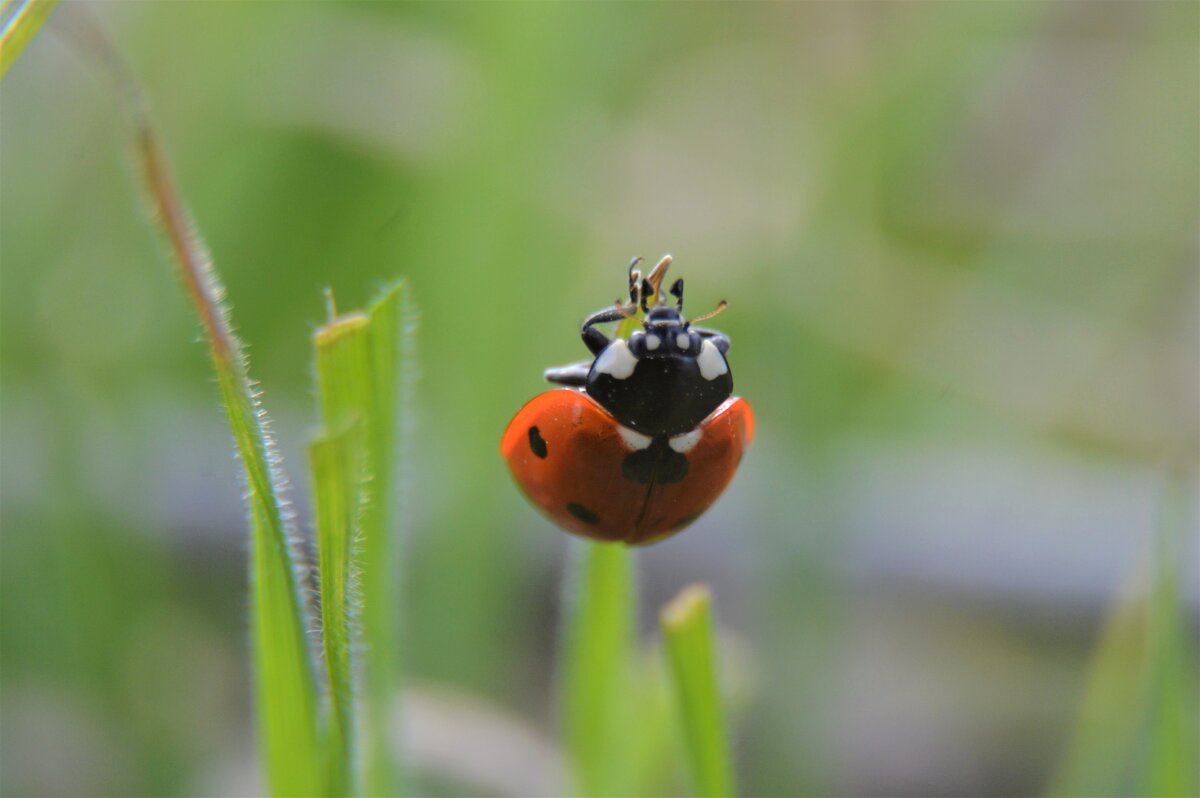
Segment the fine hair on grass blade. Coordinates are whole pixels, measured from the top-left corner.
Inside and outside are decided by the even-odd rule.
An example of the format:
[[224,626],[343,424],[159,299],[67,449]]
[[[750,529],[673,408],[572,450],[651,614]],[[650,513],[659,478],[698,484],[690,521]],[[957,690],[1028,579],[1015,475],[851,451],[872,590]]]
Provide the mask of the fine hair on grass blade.
[[636,768],[631,750],[630,726],[635,720],[634,691],[630,689],[632,673],[636,597],[634,588],[632,551],[621,543],[584,543],[567,588],[568,615],[566,619],[562,693],[563,725],[578,794],[592,798],[631,795]]
[[223,402],[240,459],[251,526],[251,616],[256,708],[264,769],[270,792],[276,796],[312,795],[324,792],[320,771],[317,696],[312,655],[307,634],[307,604],[300,590],[307,572],[291,512],[285,500],[286,482],[268,428],[268,421],[248,373],[247,361],[222,300],[225,293],[203,242],[182,201],[163,148],[149,116],[140,86],[104,33],[81,9],[74,8],[68,32],[76,44],[113,80],[130,124],[134,155],[149,208],[170,249],[170,253],[203,326]]
[[365,427],[369,432],[366,451],[370,473],[364,505],[361,554],[363,607],[364,693],[367,699],[366,724],[369,742],[363,775],[368,794],[397,794],[404,791],[404,775],[398,762],[391,756],[390,730],[398,719],[393,710],[398,692],[398,653],[399,561],[397,496],[403,496],[407,482],[397,469],[398,449],[403,445],[411,418],[416,326],[410,289],[407,281],[398,281],[383,289],[368,309],[368,334],[371,363],[371,400],[366,410]]
[[367,794],[394,794],[399,786],[399,774],[390,756],[389,733],[396,690],[395,574],[394,487],[398,403],[406,403],[407,381],[402,387],[413,333],[405,283],[398,283],[383,292],[367,313],[355,313],[333,318],[315,333],[318,391],[321,415],[325,430],[338,429],[352,423],[358,427],[357,448],[361,450],[362,473],[355,483],[358,512],[353,567],[358,576],[359,601],[345,607],[357,615],[352,638],[344,641],[354,649],[356,692],[360,697],[363,735],[359,743],[363,773],[359,784]]
[[59,0],[4,0],[0,5],[0,79],[4,76],[12,64],[37,33],[57,4]]
[[342,796],[355,794],[356,693],[354,685],[352,647],[355,603],[354,534],[358,526],[360,489],[363,477],[362,432],[356,422],[334,434],[323,436],[312,443],[309,450],[314,502],[314,514],[321,592],[322,639],[329,684],[329,709],[325,737],[328,788],[331,795]]
[[711,594],[706,586],[697,584],[686,588],[661,611],[660,618],[679,720],[682,727],[690,778],[696,795],[711,798],[735,795],[735,787],[728,747],[726,726],[718,679],[711,608]]

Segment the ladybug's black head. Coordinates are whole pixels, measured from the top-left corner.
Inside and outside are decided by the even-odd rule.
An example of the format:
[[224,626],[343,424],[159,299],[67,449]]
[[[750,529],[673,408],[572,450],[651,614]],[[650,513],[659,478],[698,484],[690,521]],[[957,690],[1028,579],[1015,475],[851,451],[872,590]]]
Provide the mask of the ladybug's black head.
[[639,357],[648,357],[695,356],[699,353],[700,338],[689,331],[689,324],[677,307],[658,305],[651,308],[644,318],[642,331],[636,332],[630,338],[631,350]]
[[643,326],[648,329],[652,327],[670,324],[681,324],[686,326],[687,322],[682,317],[681,308],[664,305],[657,305],[650,309],[645,318]]
[[[684,280],[678,278],[670,287],[669,294],[675,298],[674,307],[665,303],[660,288],[667,269],[672,261],[671,256],[666,254],[644,279],[640,279],[640,273],[635,269],[636,259],[630,266],[630,299],[634,309],[639,305],[644,313],[643,330],[632,335],[629,344],[635,356],[655,358],[668,357],[695,357],[700,354],[703,338],[689,329],[692,321],[682,316]],[[725,307],[723,299],[715,311],[696,318],[701,319],[710,317]]]

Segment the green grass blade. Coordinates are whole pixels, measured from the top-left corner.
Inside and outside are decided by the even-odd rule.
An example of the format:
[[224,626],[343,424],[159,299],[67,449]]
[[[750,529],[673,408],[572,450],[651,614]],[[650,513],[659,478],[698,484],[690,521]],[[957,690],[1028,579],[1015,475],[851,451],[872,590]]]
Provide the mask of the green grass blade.
[[259,410],[253,398],[244,393],[245,384],[231,364],[214,357],[221,392],[244,468],[252,532],[252,641],[259,731],[266,776],[271,793],[277,796],[315,795],[320,786],[316,691],[296,574],[299,564],[277,496],[278,477],[273,473],[271,447],[259,422]]
[[[1184,509],[1190,506],[1179,483],[1172,483],[1166,493],[1150,570],[1139,566],[1104,628],[1092,657],[1074,733],[1047,793],[1052,796],[1126,795],[1162,798],[1169,796],[1193,796],[1200,792],[1196,753],[1200,748],[1200,734],[1197,729],[1194,656],[1181,603],[1178,573],[1185,536],[1195,523]],[[1151,583],[1146,590],[1147,569]]]
[[574,771],[578,793],[589,798],[631,795],[636,768],[630,750],[630,724],[634,721],[633,692],[630,688],[633,657],[635,596],[631,551],[622,544],[586,544],[575,578],[576,583],[567,587],[572,600],[566,632],[563,709],[567,745]]
[[705,585],[692,585],[685,589],[663,609],[660,617],[686,748],[691,779],[696,794],[708,798],[735,795],[735,787],[726,738],[726,726],[716,670],[710,593]]
[[358,524],[358,504],[362,479],[362,433],[357,423],[335,434],[315,440],[309,449],[314,494],[314,513],[321,586],[321,607],[325,663],[330,685],[328,722],[326,732],[327,777],[330,795],[339,796],[354,795],[355,701],[352,654],[355,595],[353,553],[355,531]]
[[338,318],[318,330],[316,337],[318,383],[322,415],[326,430],[357,421],[361,424],[363,460],[368,478],[360,483],[357,566],[360,577],[361,603],[358,617],[363,656],[360,664],[363,725],[363,789],[369,794],[395,794],[399,776],[389,754],[389,712],[396,694],[395,564],[394,507],[395,447],[397,436],[397,410],[407,389],[402,387],[400,378],[410,360],[413,333],[406,286],[401,282],[383,293],[367,314],[358,313]]
[[399,427],[408,417],[415,348],[415,317],[407,283],[399,282],[384,291],[368,311],[370,321],[368,330],[373,380],[368,422],[371,433],[369,449],[372,493],[364,510],[362,564],[364,605],[362,623],[365,649],[370,655],[364,674],[369,707],[367,725],[372,742],[366,762],[365,781],[369,794],[397,794],[402,786],[402,774],[390,756],[389,733],[398,680],[397,610],[399,603],[397,576],[399,572],[396,505],[397,487],[396,453]]
[[267,421],[249,377],[246,359],[221,300],[225,293],[198,232],[187,213],[171,173],[169,164],[147,113],[140,87],[99,29],[90,32],[88,48],[115,79],[133,126],[134,150],[152,215],[169,244],[172,256],[203,325],[222,397],[242,466],[251,527],[252,643],[258,723],[266,777],[271,791],[276,796],[313,795],[320,791],[317,700],[312,655],[306,634],[306,605],[301,596],[299,575],[305,567],[284,497],[285,482],[268,428]]
[[0,79],[6,74],[9,68],[49,17],[59,0],[5,0],[0,7]]
[[1179,567],[1188,555],[1184,543],[1189,528],[1193,528],[1196,518],[1188,518],[1187,508],[1191,506],[1180,478],[1169,483],[1164,500],[1157,541],[1155,574],[1149,606],[1146,683],[1143,688],[1146,717],[1146,737],[1138,792],[1141,796],[1182,797],[1200,795],[1200,730],[1198,726],[1195,661],[1180,589]]
[[1124,794],[1129,790],[1119,787],[1127,782],[1128,757],[1134,742],[1139,695],[1130,687],[1138,682],[1142,665],[1139,653],[1144,641],[1144,604],[1134,595],[1120,601],[1105,624],[1090,660],[1080,708],[1071,738],[1047,792],[1053,798],[1061,798]]
[[676,766],[679,752],[674,706],[661,651],[657,647],[640,650],[634,664],[633,700],[636,711],[636,719],[627,736],[634,774],[632,796],[651,798],[671,794],[675,789],[678,771]]

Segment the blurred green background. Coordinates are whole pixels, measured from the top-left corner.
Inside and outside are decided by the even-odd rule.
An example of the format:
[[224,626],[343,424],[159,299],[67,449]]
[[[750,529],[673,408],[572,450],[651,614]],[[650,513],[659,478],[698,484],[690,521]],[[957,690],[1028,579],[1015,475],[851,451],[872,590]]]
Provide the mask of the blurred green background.
[[[410,744],[418,780],[451,791],[517,795],[556,789],[556,638],[563,574],[579,547],[540,518],[513,488],[496,448],[505,423],[543,385],[540,370],[583,357],[577,322],[622,293],[628,258],[673,253],[693,313],[730,300],[716,325],[730,334],[736,387],[757,409],[759,438],[726,496],[687,533],[639,553],[643,634],[652,637],[656,608],[690,581],[712,583],[735,705],[733,739],[744,794],[1012,795],[1043,791],[1065,755],[1103,621],[1151,550],[1167,467],[1182,468],[1190,487],[1197,467],[1200,5],[1189,3],[360,4],[88,3],[143,80],[184,193],[212,249],[277,431],[302,517],[308,517],[302,450],[314,428],[309,335],[325,316],[322,288],[332,286],[342,307],[360,306],[392,276],[408,276],[421,311],[418,405],[408,460],[404,534],[404,666],[411,683]],[[113,93],[60,30],[82,4],[65,3],[5,78],[0,101],[3,535],[0,544],[0,790],[7,794],[230,794],[256,791],[246,661],[246,527],[232,448],[194,316],[141,206]],[[1197,634],[1197,534],[1191,493],[1178,557],[1189,641]]]

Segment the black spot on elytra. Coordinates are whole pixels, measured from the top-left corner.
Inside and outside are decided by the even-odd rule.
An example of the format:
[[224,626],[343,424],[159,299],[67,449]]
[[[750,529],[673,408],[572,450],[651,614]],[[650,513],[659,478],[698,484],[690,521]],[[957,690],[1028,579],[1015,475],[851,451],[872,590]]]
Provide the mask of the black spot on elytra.
[[548,452],[546,441],[543,439],[537,426],[531,426],[528,431],[529,446],[533,453],[539,458],[546,459]]
[[626,457],[622,464],[622,472],[624,477],[640,484],[648,484],[652,482],[659,484],[669,484],[682,481],[687,474],[689,465],[686,456],[670,448],[666,436],[655,438],[649,447],[632,453]]
[[577,503],[572,502],[567,504],[567,510],[578,519],[588,524],[594,525],[598,523],[599,519],[595,513],[587,508]]

